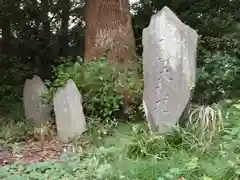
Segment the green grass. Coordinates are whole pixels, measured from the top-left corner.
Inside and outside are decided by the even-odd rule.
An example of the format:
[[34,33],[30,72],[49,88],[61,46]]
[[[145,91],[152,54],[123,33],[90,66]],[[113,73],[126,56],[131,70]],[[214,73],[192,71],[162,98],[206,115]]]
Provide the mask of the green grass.
[[[112,134],[104,136],[100,139],[96,137],[100,133],[91,132],[93,143],[99,142],[93,150],[83,154],[62,154],[63,163],[59,163],[52,161],[23,166],[14,164],[0,168],[0,179],[7,179],[11,180],[20,179],[27,180],[33,179],[40,180],[49,178],[52,180],[56,179],[85,180],[176,180],[182,177],[186,180],[236,180],[240,178],[240,105],[236,104],[229,106],[224,106],[224,130],[223,128],[216,131],[217,119],[212,118],[216,116],[208,116],[209,108],[205,111],[202,110],[198,112],[205,112],[204,135],[211,137],[202,139],[202,133],[195,133],[190,128],[178,129],[165,136],[159,136],[149,133],[145,125],[140,123],[136,124],[120,123],[116,131],[112,131]],[[198,119],[192,123],[196,124],[200,119],[198,118]],[[206,120],[207,117],[211,117],[211,121]],[[213,109],[210,112],[218,112]],[[205,122],[213,122],[216,124],[210,123]]]

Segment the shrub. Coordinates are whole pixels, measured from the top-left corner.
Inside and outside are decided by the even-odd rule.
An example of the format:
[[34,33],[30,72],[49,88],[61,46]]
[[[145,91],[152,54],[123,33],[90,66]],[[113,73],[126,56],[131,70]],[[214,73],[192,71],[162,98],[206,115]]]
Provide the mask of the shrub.
[[0,78],[0,85],[1,83],[0,93],[1,97],[0,104],[1,113],[9,113],[9,111],[16,102],[21,100],[23,87],[24,86],[24,82],[26,78],[32,71],[29,65],[27,64],[21,64],[19,59],[20,58],[1,55],[0,58],[0,71],[2,76]]
[[89,62],[83,65],[81,59],[77,59],[74,63],[66,59],[61,59],[62,63],[61,63],[53,69],[54,77],[53,75],[54,82],[46,82],[50,89],[47,97],[51,100],[57,88],[62,86],[66,83],[68,79],[72,78],[75,82],[78,88],[83,96],[83,103],[84,111],[86,116],[91,117],[100,118],[104,123],[111,124],[115,124],[116,121],[121,118],[124,108],[123,91],[125,87],[130,91],[129,95],[130,99],[130,104],[127,112],[130,120],[136,119],[136,118],[140,111],[141,100],[142,96],[142,79],[140,79],[136,70],[134,69],[129,71],[125,76],[127,80],[124,85],[119,77],[123,75],[119,67],[113,65],[109,65],[106,60],[103,58],[99,61]]
[[236,90],[240,88],[240,77],[239,73],[240,69],[239,59],[235,56],[222,53],[224,52],[217,52],[213,54],[209,53],[210,52],[205,52],[205,54],[201,56],[203,63],[200,68],[198,68],[196,88],[194,98],[195,101],[206,104],[211,104],[225,98],[232,98],[237,96]]

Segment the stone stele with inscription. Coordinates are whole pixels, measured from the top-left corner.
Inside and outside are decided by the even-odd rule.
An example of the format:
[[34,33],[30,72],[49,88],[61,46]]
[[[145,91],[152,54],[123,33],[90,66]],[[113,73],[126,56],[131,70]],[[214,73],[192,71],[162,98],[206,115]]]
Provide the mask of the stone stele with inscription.
[[197,32],[182,22],[168,7],[165,7],[156,14],[152,16],[149,26],[143,30],[143,38],[142,42],[143,46],[143,59],[144,81],[143,103],[145,112],[150,128],[154,132],[158,132],[163,133],[169,131],[171,126],[175,126],[179,120],[191,97],[192,92],[192,88],[195,84],[196,68],[196,57],[198,37]]

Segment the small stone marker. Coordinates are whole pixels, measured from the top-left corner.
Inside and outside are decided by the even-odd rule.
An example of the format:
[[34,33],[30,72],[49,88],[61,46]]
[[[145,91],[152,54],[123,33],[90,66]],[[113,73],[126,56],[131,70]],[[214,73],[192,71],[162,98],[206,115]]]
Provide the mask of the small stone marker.
[[55,116],[56,116],[56,120],[57,130],[59,138],[63,141],[67,141],[70,138],[72,138],[77,135],[81,135],[86,129],[86,123],[82,105],[82,98],[73,80],[69,79],[65,87],[59,88],[55,95],[53,99]]
[[165,7],[156,14],[152,16],[149,26],[143,30],[143,59],[144,81],[144,86],[143,101],[145,112],[150,128],[154,132],[159,132],[163,133],[169,131],[171,126],[175,126],[182,114],[190,99],[193,85],[195,85],[196,65],[196,57],[198,36],[197,32],[186,25],[167,7]]
[[51,105],[49,104],[44,104],[42,97],[42,93],[43,94],[47,92],[47,88],[43,81],[42,82],[41,78],[35,75],[34,76],[32,79],[27,79],[25,82],[23,93],[23,99],[25,114],[26,119],[33,120],[37,126],[44,123],[51,118]]

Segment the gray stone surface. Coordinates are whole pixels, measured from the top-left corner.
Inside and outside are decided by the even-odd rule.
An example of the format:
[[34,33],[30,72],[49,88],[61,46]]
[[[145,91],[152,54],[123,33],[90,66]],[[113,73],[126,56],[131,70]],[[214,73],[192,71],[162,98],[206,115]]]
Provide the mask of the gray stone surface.
[[144,108],[151,131],[165,132],[170,130],[169,127],[173,126],[177,123],[190,99],[192,90],[192,85],[195,85],[196,67],[196,58],[198,35],[195,30],[184,24],[168,7],[165,7],[156,14],[152,16],[149,26],[143,30],[143,38],[142,42],[143,46],[143,59],[144,81],[144,87],[143,100]]
[[59,88],[55,95],[54,96],[53,100],[55,116],[56,116],[56,120],[57,130],[59,138],[63,141],[67,141],[70,138],[72,138],[77,135],[81,135],[86,129],[86,123],[82,105],[82,98],[73,80],[69,79],[65,87]]
[[49,104],[44,104],[42,97],[42,94],[46,92],[47,92],[47,88],[41,78],[35,75],[32,79],[27,79],[25,82],[23,93],[23,99],[25,114],[26,119],[33,120],[36,124],[38,126],[43,123],[50,119],[51,107],[51,105]]

